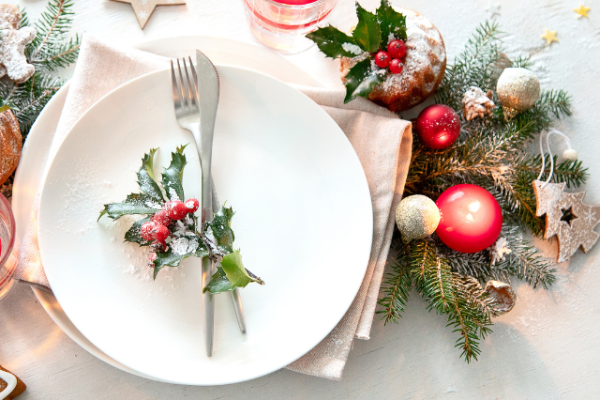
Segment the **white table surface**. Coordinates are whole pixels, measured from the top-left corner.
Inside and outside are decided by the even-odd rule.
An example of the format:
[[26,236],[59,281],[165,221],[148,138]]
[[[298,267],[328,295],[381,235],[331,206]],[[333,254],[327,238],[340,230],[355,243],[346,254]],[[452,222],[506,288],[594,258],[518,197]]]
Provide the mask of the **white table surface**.
[[[600,298],[597,294],[600,280],[600,249],[600,244],[587,255],[578,252],[570,262],[558,265],[558,280],[553,289],[546,291],[516,283],[519,299],[514,311],[495,320],[494,333],[483,342],[481,360],[467,365],[453,346],[455,337],[445,325],[445,318],[426,311],[425,304],[414,292],[400,324],[385,327],[376,320],[370,341],[356,341],[341,382],[326,381],[283,370],[250,382],[221,387],[195,387],[164,384],[127,374],[96,359],[69,339],[50,319],[27,286],[18,284],[0,304],[0,364],[18,374],[29,387],[19,399],[78,399],[260,399],[480,399],[598,399],[600,386]],[[530,54],[535,62],[534,68],[544,88],[566,88],[573,96],[573,116],[558,127],[567,133],[591,173],[587,187],[586,201],[600,203],[600,140],[598,136],[597,111],[600,106],[600,0],[586,0],[586,6],[591,7],[590,19],[577,19],[572,9],[580,4],[575,0],[502,0],[498,19],[507,34],[511,54]],[[106,39],[128,44],[166,36],[195,34],[226,37],[256,44],[244,18],[241,0],[188,0],[188,6],[159,7],[141,32],[129,5],[103,0],[76,0],[75,31],[92,33]],[[450,59],[459,52],[478,24],[488,17],[489,0],[407,0],[393,1],[394,5],[414,9],[428,16],[442,32]],[[314,48],[290,59],[330,86],[339,85],[337,63],[326,59]],[[330,22],[346,30],[356,23],[352,0],[341,0]],[[27,8],[34,19],[46,5],[46,0],[7,1]],[[557,31],[560,42],[547,47],[541,36],[546,28]],[[379,0],[362,0],[362,5],[373,11]],[[541,243],[550,257],[556,252],[552,244]]]

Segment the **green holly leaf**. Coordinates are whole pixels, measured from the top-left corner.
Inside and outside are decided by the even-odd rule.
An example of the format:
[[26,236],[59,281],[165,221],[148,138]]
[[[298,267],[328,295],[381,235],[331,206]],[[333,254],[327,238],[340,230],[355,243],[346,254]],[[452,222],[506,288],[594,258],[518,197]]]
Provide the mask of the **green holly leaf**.
[[402,14],[394,10],[388,0],[382,0],[380,7],[376,11],[377,18],[380,22],[381,34],[381,44],[383,48],[393,39],[391,38],[400,39],[406,41],[407,37],[406,28],[406,17]]
[[179,200],[183,201],[185,200],[182,182],[183,176],[183,171],[187,163],[186,157],[183,153],[186,146],[179,146],[176,152],[172,153],[171,165],[163,171],[162,178],[162,185],[169,199],[174,200]]
[[150,216],[139,220],[134,223],[130,229],[126,232],[125,237],[125,241],[130,242],[137,243],[141,246],[149,246],[152,242],[142,238],[140,232],[141,226],[145,223],[150,221],[152,217]]
[[104,209],[100,214],[99,219],[104,215],[116,220],[125,215],[148,214],[154,214],[163,206],[150,196],[144,193],[140,194],[138,193],[134,193],[127,196],[126,200],[120,203],[116,203],[106,204]]
[[356,44],[366,52],[373,53],[379,49],[382,37],[380,25],[376,15],[369,12],[361,7],[359,3],[356,3],[356,7],[358,19],[357,25],[352,35]]
[[237,287],[245,288],[250,283],[255,282],[263,285],[264,283],[261,279],[252,274],[244,267],[240,251],[238,249],[222,258],[221,267],[217,268],[217,272],[212,276],[210,281],[203,291],[207,291],[212,294],[215,294],[232,290]]
[[324,28],[320,28],[306,35],[306,37],[315,42],[321,51],[328,57],[334,58],[343,57],[353,57],[359,54],[361,49],[357,47],[354,38],[330,25]]
[[155,280],[160,270],[166,267],[178,267],[183,259],[193,256],[200,257],[200,258],[208,256],[209,253],[205,246],[198,236],[193,237],[187,235],[184,239],[192,241],[198,245],[188,251],[181,251],[180,247],[173,243],[173,241],[168,244],[169,248],[166,252],[156,252],[157,256],[153,263],[154,265],[154,278]]
[[211,294],[216,294],[233,290],[235,288],[228,279],[224,271],[221,267],[218,267],[216,273],[212,276],[210,281],[207,286],[203,289],[203,293],[207,291]]
[[213,220],[207,224],[206,229],[208,235],[212,235],[214,238],[218,248],[225,253],[228,254],[233,251],[233,243],[235,239],[234,233],[231,227],[231,220],[235,213],[233,211],[231,207],[227,209],[224,205],[214,216]]
[[347,103],[359,96],[368,97],[369,94],[374,86],[383,82],[385,78],[386,69],[374,71],[373,72],[370,58],[369,58],[359,62],[351,68],[345,78],[347,79],[345,84],[346,88],[346,96],[343,103]]
[[140,169],[137,174],[138,176],[138,183],[142,192],[147,194],[155,200],[160,202],[164,201],[162,192],[158,184],[155,179],[153,168],[154,164],[154,156],[158,149],[151,149],[149,153],[144,155]]

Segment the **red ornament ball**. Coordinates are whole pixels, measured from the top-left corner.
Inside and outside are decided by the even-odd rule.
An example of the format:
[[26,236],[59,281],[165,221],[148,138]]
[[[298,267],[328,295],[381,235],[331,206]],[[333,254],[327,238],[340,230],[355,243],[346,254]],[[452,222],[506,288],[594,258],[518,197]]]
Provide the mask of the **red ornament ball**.
[[461,126],[459,118],[457,114],[451,107],[445,105],[437,104],[425,108],[419,115],[416,123],[416,127],[421,139],[427,147],[434,149],[443,149],[448,147],[454,143],[458,138]]
[[436,231],[439,238],[449,247],[457,251],[465,253],[472,253],[481,251],[489,247],[498,239],[502,226],[502,211],[494,196],[486,190],[479,186],[470,184],[460,184],[451,187],[444,191],[438,199],[436,203],[440,211],[441,219]]
[[403,63],[398,59],[394,59],[389,63],[390,72],[394,74],[398,74],[402,72],[403,68]]
[[381,68],[385,68],[389,65],[390,61],[390,56],[384,51],[380,51],[376,53],[375,58],[375,62],[377,66]]
[[394,59],[398,59],[403,58],[406,54],[407,47],[404,41],[397,39],[398,40],[393,40],[388,44],[387,49],[388,52],[390,56]]

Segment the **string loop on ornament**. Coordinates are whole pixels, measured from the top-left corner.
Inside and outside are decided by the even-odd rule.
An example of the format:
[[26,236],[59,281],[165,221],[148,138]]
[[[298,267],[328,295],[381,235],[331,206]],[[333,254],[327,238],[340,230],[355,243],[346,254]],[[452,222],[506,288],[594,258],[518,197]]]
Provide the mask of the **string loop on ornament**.
[[569,150],[572,149],[570,140],[568,136],[554,128],[548,129],[550,130],[544,131],[540,134],[540,151],[542,159],[542,165],[540,173],[538,176],[537,180],[540,180],[545,170],[545,156],[543,148],[543,143],[544,133],[546,133],[546,145],[548,154],[550,157],[550,171],[547,179],[542,186],[542,188],[546,186],[550,181],[553,175],[554,169],[554,163],[553,156],[550,145],[550,141],[549,139],[552,134],[558,134],[564,138]]

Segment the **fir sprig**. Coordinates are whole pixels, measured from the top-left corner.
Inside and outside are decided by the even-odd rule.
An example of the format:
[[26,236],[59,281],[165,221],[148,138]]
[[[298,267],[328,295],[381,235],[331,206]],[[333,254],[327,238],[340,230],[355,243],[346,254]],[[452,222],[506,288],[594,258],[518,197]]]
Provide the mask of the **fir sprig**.
[[[444,245],[434,233],[431,238],[403,245],[397,237],[393,243],[397,254],[385,279],[379,311],[386,322],[396,322],[404,310],[412,284],[429,304],[429,309],[448,316],[448,323],[457,335],[457,346],[462,349],[462,356],[468,361],[476,359],[480,352],[479,343],[490,332],[491,318],[498,314],[497,305],[481,287],[490,279],[510,282],[512,277],[523,280],[533,287],[550,287],[555,281],[554,268],[525,237],[525,229],[529,228],[536,235],[541,235],[545,228],[545,220],[536,215],[536,200],[532,183],[542,172],[542,157],[526,150],[541,131],[550,127],[556,119],[571,115],[569,97],[565,91],[543,91],[534,107],[506,121],[501,107],[497,106],[489,117],[466,121],[461,110],[463,94],[472,86],[494,91],[502,69],[508,67],[526,67],[530,65],[529,58],[518,58],[512,61],[504,54],[499,27],[495,22],[486,22],[480,26],[461,54],[449,65],[436,97],[436,102],[448,105],[458,112],[461,119],[461,134],[454,145],[442,150],[433,150],[426,147],[415,136],[411,165],[405,185],[405,194],[424,194],[435,200],[446,189],[459,183],[471,183],[483,187],[495,196],[503,211],[504,223],[501,236],[505,238],[511,251],[501,259],[493,261],[489,251],[467,254],[457,252]],[[559,161],[555,155],[552,182],[564,182],[570,187],[577,187],[585,183],[587,171],[579,161]],[[498,97],[494,94],[493,101],[499,105]]]
[[[50,0],[45,10],[34,25],[36,29],[36,35],[32,43],[26,45],[25,54],[29,63],[35,66],[36,72],[29,80],[23,83],[17,84],[6,78],[0,79],[0,104],[6,104],[12,109],[20,125],[22,136],[26,137],[38,115],[52,97],[62,87],[63,81],[52,74],[58,69],[66,67],[75,62],[79,53],[80,41],[79,35],[69,38],[69,32],[72,26],[74,0]],[[30,22],[26,12],[22,10],[21,26],[29,26]]]

